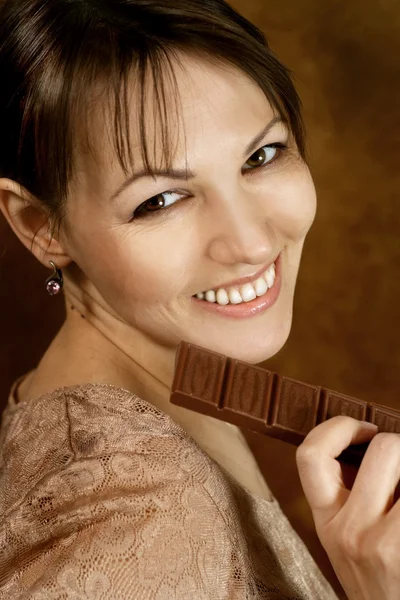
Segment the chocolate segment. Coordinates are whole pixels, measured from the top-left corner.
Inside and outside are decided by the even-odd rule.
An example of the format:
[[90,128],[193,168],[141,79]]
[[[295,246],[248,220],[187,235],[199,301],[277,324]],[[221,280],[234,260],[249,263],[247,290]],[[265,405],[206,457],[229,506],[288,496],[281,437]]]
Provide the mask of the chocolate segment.
[[208,403],[212,406],[218,407],[221,398],[222,392],[223,379],[227,360],[222,356],[215,357],[209,353],[202,352],[200,348],[192,346],[190,347],[184,346],[182,349],[183,356],[181,360],[182,367],[179,373],[181,380],[181,386],[188,393]]
[[400,433],[400,415],[399,411],[371,403],[370,405],[370,414],[368,420],[378,426],[378,430],[383,432]]
[[276,432],[278,438],[296,445],[299,445],[304,439],[308,432],[316,426],[318,421],[318,412],[320,400],[321,388],[276,375],[277,381],[273,402],[274,407],[271,421],[268,423],[272,429],[270,435]]
[[[338,415],[344,415],[378,424],[378,431],[400,433],[400,411],[365,402],[336,392],[281,376],[268,370],[239,361],[182,341],[178,349],[175,367],[175,374],[171,392],[171,403],[227,422],[249,430],[285,441],[298,446],[315,426],[324,421]],[[340,461],[359,465],[369,444],[351,446],[338,457]]]
[[222,400],[220,407],[220,412],[217,418],[221,418],[241,427],[248,428],[262,433],[266,433],[266,425],[270,408],[270,401],[272,394],[272,388],[274,384],[274,375],[266,370],[256,367],[251,368],[245,363],[227,358],[228,363],[226,368],[227,372]]
[[321,422],[326,420],[335,416],[344,415],[360,420],[367,420],[367,410],[368,406],[366,402],[335,392],[327,390],[325,395],[324,406],[321,417]]

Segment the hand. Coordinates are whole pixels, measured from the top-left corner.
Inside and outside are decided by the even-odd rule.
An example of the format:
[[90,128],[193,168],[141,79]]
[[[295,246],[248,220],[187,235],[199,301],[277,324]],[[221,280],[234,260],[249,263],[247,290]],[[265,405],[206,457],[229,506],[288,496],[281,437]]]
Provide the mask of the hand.
[[[313,429],[308,435],[297,451],[296,458],[300,477],[304,492],[311,508],[318,536],[349,599],[354,600],[400,600],[400,502],[395,502],[395,491],[400,478],[400,434],[378,433],[376,427],[345,416],[332,418]],[[370,444],[356,476],[351,490],[346,488],[340,463],[335,458],[351,444],[369,442]]]

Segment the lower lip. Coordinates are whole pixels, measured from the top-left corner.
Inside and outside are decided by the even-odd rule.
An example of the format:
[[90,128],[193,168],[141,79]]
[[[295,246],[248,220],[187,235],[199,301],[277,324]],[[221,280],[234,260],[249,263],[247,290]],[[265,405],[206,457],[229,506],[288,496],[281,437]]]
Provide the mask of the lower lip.
[[281,256],[280,254],[275,263],[275,268],[276,272],[274,285],[264,295],[249,302],[236,305],[228,304],[230,305],[223,306],[216,303],[211,303],[205,300],[200,300],[196,297],[192,297],[192,301],[205,310],[213,313],[217,313],[222,316],[239,319],[255,316],[256,315],[262,313],[273,306],[279,297],[282,282],[281,271]]

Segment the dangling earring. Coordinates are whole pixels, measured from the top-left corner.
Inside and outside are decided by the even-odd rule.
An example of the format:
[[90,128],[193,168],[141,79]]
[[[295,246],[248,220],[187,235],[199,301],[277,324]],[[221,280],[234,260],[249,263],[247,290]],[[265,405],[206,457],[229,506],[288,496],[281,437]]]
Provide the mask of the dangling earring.
[[60,293],[63,287],[63,280],[62,271],[55,266],[54,262],[50,261],[50,263],[54,270],[53,274],[46,280],[46,289],[48,293],[52,296],[54,296]]

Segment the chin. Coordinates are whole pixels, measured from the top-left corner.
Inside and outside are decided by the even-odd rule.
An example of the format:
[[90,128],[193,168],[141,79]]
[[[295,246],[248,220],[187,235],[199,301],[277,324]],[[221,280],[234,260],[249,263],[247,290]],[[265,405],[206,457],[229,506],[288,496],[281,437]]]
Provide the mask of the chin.
[[258,347],[254,347],[254,344],[244,345],[240,348],[237,347],[230,352],[229,356],[250,364],[256,365],[268,360],[278,353],[284,346],[288,338],[290,331],[290,327],[287,332],[278,331],[277,335],[269,336],[260,343]]
[[241,361],[254,365],[261,363],[269,359],[279,352],[285,344],[289,336],[291,328],[291,318],[270,330],[266,329],[264,334],[260,333],[256,336],[252,335],[252,338],[243,339],[242,337],[237,339],[228,338],[224,338],[216,333],[205,340],[197,338],[191,337],[191,339],[185,338],[187,342]]

